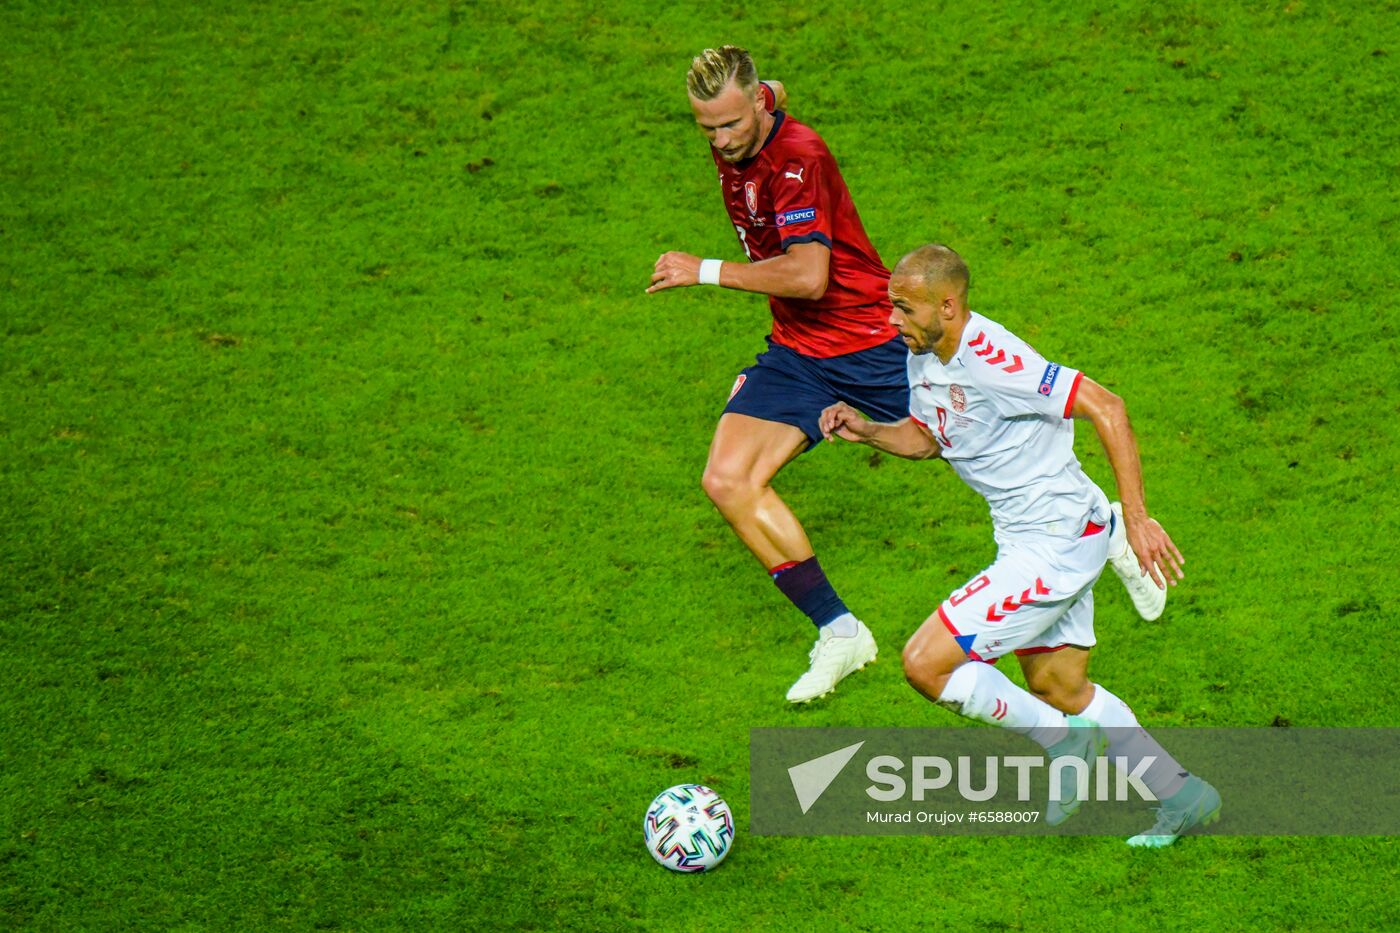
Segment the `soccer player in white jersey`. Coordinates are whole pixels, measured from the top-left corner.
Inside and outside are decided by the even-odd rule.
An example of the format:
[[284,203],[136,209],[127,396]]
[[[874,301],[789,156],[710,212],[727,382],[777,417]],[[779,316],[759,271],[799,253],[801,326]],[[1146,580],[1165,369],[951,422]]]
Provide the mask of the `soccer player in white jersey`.
[[[1110,759],[1125,758],[1130,771],[1152,757],[1141,778],[1161,803],[1155,825],[1127,841],[1131,846],[1170,846],[1184,831],[1217,819],[1221,803],[1217,790],[1179,765],[1138,723],[1128,704],[1087,678],[1090,650],[1094,644],[1092,588],[1107,561],[1115,526],[1121,523],[1135,561],[1158,589],[1182,579],[1182,556],[1161,525],[1147,515],[1137,444],[1122,400],[1076,370],[1048,361],[1004,327],[967,309],[968,267],[954,250],[931,244],[904,256],[890,277],[891,319],[909,349],[910,417],[894,423],[871,423],[844,402],[827,407],[820,418],[823,437],[858,442],[907,459],[942,459],[989,502],[998,550],[995,561],[941,604],[904,647],[905,677],[924,696],[965,716],[1026,735],[1056,757],[1095,758],[1106,744]],[[1091,420],[1108,455],[1122,501],[1121,514],[1083,471],[1073,451],[1073,418]],[[1030,692],[1015,685],[993,665],[1000,657],[1015,652]],[[1051,802],[1046,821],[1058,823],[1078,809],[1078,800]]]

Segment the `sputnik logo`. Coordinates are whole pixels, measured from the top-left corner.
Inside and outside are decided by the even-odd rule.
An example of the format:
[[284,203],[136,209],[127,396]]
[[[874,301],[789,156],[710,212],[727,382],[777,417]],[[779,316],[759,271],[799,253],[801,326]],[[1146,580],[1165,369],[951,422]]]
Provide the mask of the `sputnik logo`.
[[788,768],[788,773],[802,813],[806,814],[864,744],[863,741]]

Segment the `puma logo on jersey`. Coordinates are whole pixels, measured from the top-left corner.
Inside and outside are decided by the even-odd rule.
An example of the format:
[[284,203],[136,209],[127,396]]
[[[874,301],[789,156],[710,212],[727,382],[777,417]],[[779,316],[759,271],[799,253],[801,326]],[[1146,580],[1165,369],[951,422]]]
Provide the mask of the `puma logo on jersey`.
[[797,172],[787,171],[784,172],[784,177],[796,179],[800,184],[803,183],[803,174],[805,171],[805,166],[800,168]]

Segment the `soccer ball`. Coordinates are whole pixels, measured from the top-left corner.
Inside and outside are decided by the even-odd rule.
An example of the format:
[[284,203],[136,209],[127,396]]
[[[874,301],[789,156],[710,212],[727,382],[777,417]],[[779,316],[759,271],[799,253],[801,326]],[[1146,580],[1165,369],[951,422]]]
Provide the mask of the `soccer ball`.
[[659,794],[649,806],[644,819],[643,834],[647,850],[658,863],[673,871],[693,873],[712,869],[724,860],[732,845],[734,836],[734,821],[727,803],[708,787],[694,784],[672,786]]

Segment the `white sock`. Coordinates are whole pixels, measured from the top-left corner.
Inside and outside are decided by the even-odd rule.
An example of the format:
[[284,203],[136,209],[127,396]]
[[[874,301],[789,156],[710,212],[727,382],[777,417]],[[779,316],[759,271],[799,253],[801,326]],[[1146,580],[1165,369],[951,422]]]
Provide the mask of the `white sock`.
[[981,722],[1005,728],[1028,737],[1046,749],[1068,735],[1067,716],[1017,686],[990,664],[970,661],[959,666],[950,676],[938,701],[966,717]]
[[822,630],[830,632],[832,637],[854,637],[858,632],[859,622],[852,613],[848,612],[839,616],[822,626]]
[[1107,756],[1111,759],[1126,758],[1129,772],[1133,770],[1139,762],[1150,756],[1156,759],[1142,775],[1142,781],[1159,800],[1165,800],[1181,789],[1189,774],[1166,750],[1141,727],[1132,711],[1125,702],[1096,683],[1095,693],[1090,703],[1080,715],[1098,724],[1105,729],[1109,740]]

